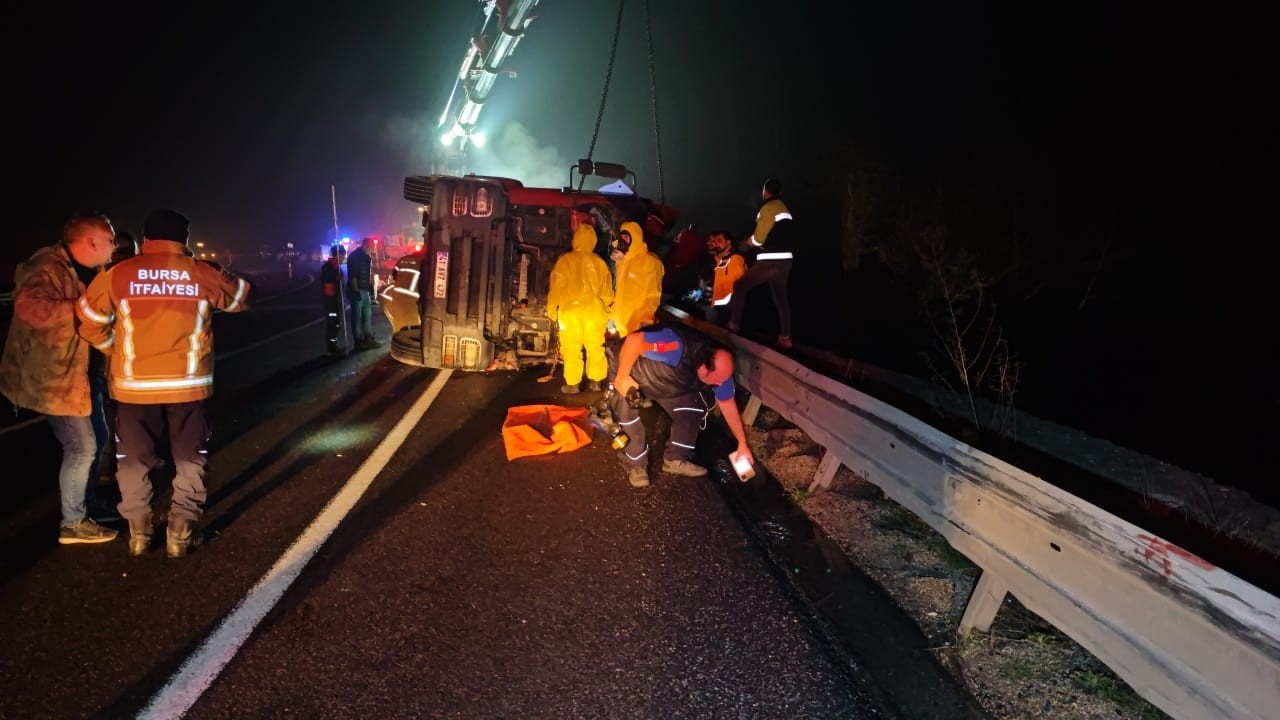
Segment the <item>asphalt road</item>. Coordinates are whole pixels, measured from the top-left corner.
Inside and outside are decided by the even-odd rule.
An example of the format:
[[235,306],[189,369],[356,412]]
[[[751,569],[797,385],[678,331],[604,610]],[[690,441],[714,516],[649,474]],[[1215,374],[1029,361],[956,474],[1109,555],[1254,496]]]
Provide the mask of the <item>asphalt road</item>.
[[[724,483],[722,466],[708,479],[656,475],[650,489],[631,490],[605,442],[564,455],[506,460],[499,430],[508,407],[528,403],[584,404],[591,396],[560,397],[557,383],[536,383],[541,370],[487,375],[445,374],[399,365],[378,349],[335,360],[323,357],[317,293],[295,277],[302,290],[262,303],[247,315],[219,317],[218,395],[210,406],[214,425],[209,501],[201,529],[206,541],[187,559],[127,558],[124,540],[93,546],[57,546],[56,445],[43,422],[0,436],[9,502],[0,512],[0,718],[136,717],[252,718],[927,718],[976,717],[971,705],[931,660],[919,633],[887,599],[808,530],[765,473],[746,485]],[[699,445],[700,459],[715,465],[723,442],[713,425]],[[656,408],[646,419],[661,436],[665,424]]]

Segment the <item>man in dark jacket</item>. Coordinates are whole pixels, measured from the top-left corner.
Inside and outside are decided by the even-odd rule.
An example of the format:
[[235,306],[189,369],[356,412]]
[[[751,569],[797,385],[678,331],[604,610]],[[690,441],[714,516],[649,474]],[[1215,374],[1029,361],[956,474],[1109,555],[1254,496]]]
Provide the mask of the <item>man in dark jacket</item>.
[[751,290],[762,284],[768,284],[779,317],[780,333],[777,339],[778,347],[790,350],[793,346],[791,335],[791,311],[788,294],[788,281],[793,261],[794,221],[788,208],[781,197],[781,182],[771,177],[762,185],[762,203],[756,217],[754,232],[745,244],[745,248],[755,253],[755,261],[734,284],[729,308],[730,312],[729,330],[736,333],[740,327],[747,297]]
[[347,260],[349,294],[352,316],[352,335],[357,349],[371,349],[380,345],[372,333],[372,306],[374,293],[371,250],[373,243],[372,237],[365,237],[358,248],[350,253]]
[[625,397],[635,387],[663,408],[671,417],[670,438],[664,453],[662,472],[690,477],[706,476],[707,469],[690,461],[703,420],[711,412],[711,406],[703,400],[702,391],[711,389],[726,424],[738,443],[731,458],[753,463],[740,413],[736,405],[733,354],[704,333],[683,324],[671,323],[650,326],[628,335],[621,346],[612,383],[614,393],[611,403],[613,417],[628,435],[629,442],[620,453],[632,488],[649,486],[647,467],[648,444],[639,412]]

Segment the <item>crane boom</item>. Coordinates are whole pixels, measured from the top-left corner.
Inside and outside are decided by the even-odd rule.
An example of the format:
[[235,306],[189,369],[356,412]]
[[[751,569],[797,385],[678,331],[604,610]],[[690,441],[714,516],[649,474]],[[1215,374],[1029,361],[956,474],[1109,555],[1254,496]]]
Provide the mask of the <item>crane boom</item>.
[[470,38],[457,78],[438,123],[441,144],[446,148],[446,171],[460,174],[465,171],[465,160],[468,147],[471,143],[482,144],[483,136],[476,130],[480,113],[500,74],[515,74],[504,68],[534,17],[531,13],[540,0],[479,0],[484,18],[479,31]]

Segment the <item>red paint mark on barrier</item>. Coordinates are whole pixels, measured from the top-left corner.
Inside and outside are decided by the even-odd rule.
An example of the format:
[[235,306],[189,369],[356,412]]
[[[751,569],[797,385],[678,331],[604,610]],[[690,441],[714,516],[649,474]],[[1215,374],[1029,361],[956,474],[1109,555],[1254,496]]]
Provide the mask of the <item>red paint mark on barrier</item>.
[[1171,568],[1170,555],[1176,556],[1189,563],[1205,570],[1216,569],[1214,565],[1176,545],[1157,537],[1141,534],[1137,537],[1146,544],[1146,549],[1143,556],[1145,560],[1149,561],[1154,557],[1158,556],[1163,566],[1165,576],[1171,575]]

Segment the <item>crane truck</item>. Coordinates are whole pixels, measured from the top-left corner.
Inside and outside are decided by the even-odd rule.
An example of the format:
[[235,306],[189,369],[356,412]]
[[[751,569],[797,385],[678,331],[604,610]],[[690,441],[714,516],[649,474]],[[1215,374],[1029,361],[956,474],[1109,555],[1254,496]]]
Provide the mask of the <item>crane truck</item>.
[[[401,362],[426,367],[486,371],[557,362],[557,327],[547,316],[546,301],[552,267],[561,254],[570,250],[573,231],[582,223],[590,223],[604,241],[625,221],[638,221],[650,246],[657,246],[678,219],[677,209],[636,194],[636,176],[622,164],[594,161],[588,158],[568,167],[568,184],[561,188],[527,187],[515,178],[446,172],[405,177],[402,197],[418,205],[423,229],[422,250],[401,257],[396,263],[391,281],[382,288],[378,300],[393,329],[390,355]],[[493,85],[530,23],[538,0],[481,0],[484,16],[480,32],[470,39],[461,69],[440,122],[456,160],[476,138],[476,122]],[[589,175],[613,181],[598,189],[583,191],[581,180]]]

